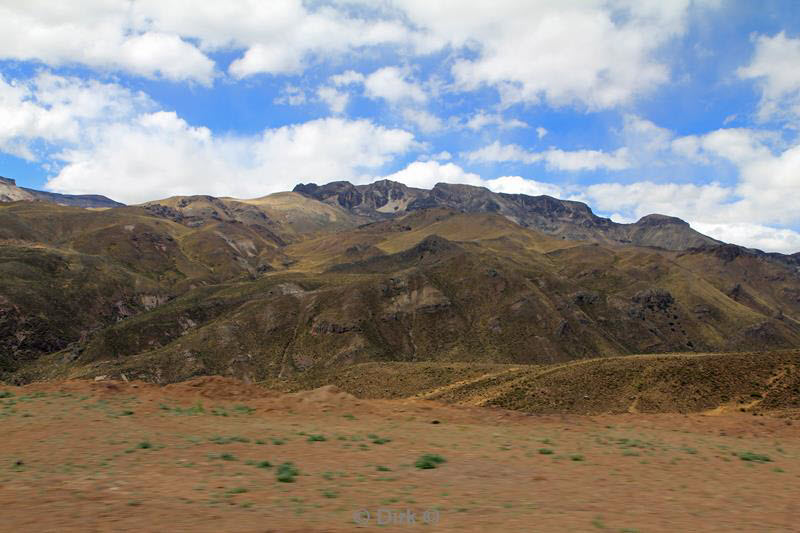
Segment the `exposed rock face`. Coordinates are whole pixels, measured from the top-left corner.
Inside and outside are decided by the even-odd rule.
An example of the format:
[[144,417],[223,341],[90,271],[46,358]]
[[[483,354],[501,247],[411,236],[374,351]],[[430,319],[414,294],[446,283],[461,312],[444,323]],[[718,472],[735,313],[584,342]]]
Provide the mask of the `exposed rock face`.
[[649,289],[636,293],[632,299],[634,303],[639,304],[652,310],[667,310],[675,301],[672,295],[666,290],[655,288],[657,289]]
[[412,188],[396,182],[382,180],[371,184],[357,186],[345,181],[332,182],[321,186],[314,184],[299,184],[293,191],[314,199],[344,208],[355,214],[376,220],[429,208],[445,208],[468,213],[493,213],[502,215],[524,227],[529,227],[550,235],[572,240],[586,240],[657,247],[672,250],[682,250],[721,243],[693,230],[688,223],[676,218],[662,215],[649,215],[634,224],[619,224],[594,214],[586,204],[544,196],[531,196],[520,194],[495,193],[486,188],[467,185],[438,183],[430,190]]

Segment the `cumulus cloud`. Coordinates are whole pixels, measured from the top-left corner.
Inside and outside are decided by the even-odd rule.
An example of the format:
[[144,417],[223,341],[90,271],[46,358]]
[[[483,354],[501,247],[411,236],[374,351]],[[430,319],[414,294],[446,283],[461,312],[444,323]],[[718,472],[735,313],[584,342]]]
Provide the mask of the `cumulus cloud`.
[[214,63],[201,51],[178,34],[155,31],[145,25],[133,25],[127,3],[96,0],[62,3],[56,9],[51,2],[35,1],[3,2],[0,6],[0,59],[37,60],[53,66],[80,64],[96,68],[122,70],[147,77],[160,77],[174,81],[191,81],[210,85],[214,74]]
[[528,124],[516,118],[505,118],[501,113],[487,113],[484,111],[479,111],[467,120],[465,125],[469,130],[477,131],[489,126],[494,126],[502,130],[518,128],[527,128]]
[[526,179],[519,176],[502,176],[497,178],[485,181],[486,187],[496,192],[514,194],[524,194],[532,196],[546,195],[554,197],[562,197],[566,194],[563,188],[554,184],[541,182],[531,179]]
[[340,91],[332,87],[325,86],[319,88],[317,91],[317,96],[325,103],[326,103],[333,113],[340,114],[344,112],[349,101],[349,94],[346,92]]
[[431,188],[437,183],[466,184],[480,186],[485,184],[478,174],[468,172],[454,163],[440,163],[436,161],[416,161],[411,163],[403,169],[394,173],[379,178],[400,182],[412,187],[425,188]]
[[530,151],[518,145],[512,144],[504,144],[496,141],[482,148],[466,154],[466,158],[472,162],[486,163],[495,162],[514,162],[528,164],[533,164],[543,162],[550,169],[573,171],[593,170],[601,168],[611,170],[622,170],[630,167],[627,148],[623,147],[611,153],[597,150],[583,150],[569,151],[553,148],[543,151]]
[[456,49],[468,48],[473,51],[472,57],[459,57],[453,65],[452,73],[459,88],[469,90],[487,86],[497,88],[507,105],[518,102],[537,103],[544,101],[551,105],[560,106],[577,104],[591,109],[600,109],[618,106],[669,80],[668,67],[655,58],[655,51],[685,30],[688,0],[633,2],[568,1],[556,3],[545,1],[520,2],[509,0],[486,3],[456,3],[406,0],[398,3],[416,26],[427,29],[428,47],[433,48],[447,44]]
[[[453,57],[450,90],[471,90],[486,86],[498,90],[506,104],[521,102],[604,109],[621,105],[669,79],[668,67],[656,58],[657,49],[684,31],[689,0],[632,2],[626,0],[561,2],[500,0],[492,3],[434,2],[419,0],[395,0],[379,6],[372,2],[307,3],[300,0],[201,2],[186,0],[85,1],[60,5],[55,9],[50,2],[35,1],[5,2],[0,5],[0,59],[36,60],[54,66],[79,64],[95,68],[118,70],[142,76],[211,84],[216,74],[213,53],[225,51],[235,56],[226,71],[237,80],[257,74],[297,74],[317,63],[349,55],[369,54],[386,45],[413,57],[448,49]],[[422,103],[427,97],[397,69],[375,71],[369,80],[351,70],[351,82],[341,78],[337,83],[365,82],[368,93],[391,99],[408,98]]]
[[156,106],[145,94],[133,92],[116,84],[58,76],[45,72],[41,72],[31,78],[19,80],[7,80],[0,74],[0,150],[30,160],[40,159],[33,147],[38,140],[47,143],[76,143],[85,138],[89,126],[127,120],[141,112],[152,109]]
[[428,101],[428,96],[419,84],[411,80],[408,71],[396,67],[385,67],[375,71],[367,76],[364,81],[365,94],[370,98],[383,99],[392,104],[396,104],[405,102],[424,103]]
[[330,80],[334,85],[339,86],[355,84],[363,84],[365,77],[362,73],[352,70],[348,70],[339,74],[331,76]]
[[466,171],[458,165],[452,162],[442,163],[432,160],[426,161],[415,161],[403,169],[392,174],[377,179],[387,179],[400,182],[412,187],[425,188],[431,188],[438,183],[465,184],[487,188],[495,192],[518,194],[559,196],[564,193],[563,189],[556,185],[523,178],[519,176],[503,176],[493,179],[483,179],[477,174]]
[[711,211],[718,212],[725,209],[725,205],[733,198],[733,190],[716,183],[704,185],[667,183],[658,183],[650,181],[645,181],[627,184],[613,183],[601,183],[588,186],[580,194],[601,212],[614,212],[625,218],[624,213],[629,213],[631,218],[638,219],[648,214],[657,213],[673,215],[689,220],[701,219]]
[[403,130],[384,128],[366,120],[323,119],[266,130],[259,136],[244,137],[215,135],[207,128],[191,126],[172,112],[156,112],[142,115],[132,122],[108,125],[97,131],[91,143],[65,150],[58,156],[65,166],[47,184],[47,189],[57,192],[104,194],[127,203],[145,201],[172,195],[209,194],[220,196],[252,197],[291,188],[299,181],[327,181],[345,179],[379,168],[415,146],[413,135]]
[[785,224],[800,222],[800,213],[795,207],[800,201],[800,144],[784,147],[774,133],[741,128],[719,129],[704,135],[677,138],[672,143],[673,149],[681,154],[698,162],[712,165],[718,161],[728,162],[737,169],[738,181],[732,188],[738,198],[729,211],[718,213],[716,217],[726,217],[730,220],[745,220],[762,223]]
[[402,110],[402,115],[405,121],[415,126],[416,128],[425,133],[431,133],[439,131],[443,129],[445,125],[443,121],[440,118],[425,110],[410,108],[406,108]]
[[279,96],[273,100],[273,104],[297,106],[305,104],[308,100],[305,91],[301,88],[290,84],[283,87]]
[[646,181],[627,183],[599,183],[585,188],[579,195],[602,212],[614,213],[622,219],[635,219],[654,212],[678,216],[688,221],[697,229],[719,239],[771,251],[798,252],[797,231],[784,227],[800,224],[800,213],[796,208],[800,199],[800,145],[784,146],[780,138],[772,132],[738,128],[726,128],[703,134],[669,139],[660,135],[660,141],[653,146],[662,147],[652,153],[656,156],[694,163],[693,171],[699,173],[706,169],[715,173],[725,165],[735,168],[736,181],[725,184],[714,182],[702,184]]
[[772,118],[797,120],[800,116],[800,59],[800,38],[788,38],[783,31],[772,37],[761,35],[755,38],[755,53],[749,65],[739,68],[737,72],[740,78],[755,80],[761,92],[761,99],[759,107],[759,116],[763,121]]

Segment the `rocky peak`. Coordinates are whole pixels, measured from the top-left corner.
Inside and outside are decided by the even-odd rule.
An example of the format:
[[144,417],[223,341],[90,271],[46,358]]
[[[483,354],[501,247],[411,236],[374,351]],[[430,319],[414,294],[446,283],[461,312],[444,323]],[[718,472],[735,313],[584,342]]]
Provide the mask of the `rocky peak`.
[[0,183],[7,185],[14,186],[16,186],[16,181],[13,179],[7,178],[0,176]]
[[643,226],[663,226],[672,225],[689,226],[689,224],[680,218],[658,214],[651,214],[643,217],[638,221],[637,220],[636,225]]
[[335,201],[341,206],[347,209],[351,209],[358,206],[362,203],[363,197],[360,191],[351,183],[347,181],[335,181],[319,187],[316,183],[300,184],[295,187],[293,191],[324,202],[332,203],[331,199],[335,196]]

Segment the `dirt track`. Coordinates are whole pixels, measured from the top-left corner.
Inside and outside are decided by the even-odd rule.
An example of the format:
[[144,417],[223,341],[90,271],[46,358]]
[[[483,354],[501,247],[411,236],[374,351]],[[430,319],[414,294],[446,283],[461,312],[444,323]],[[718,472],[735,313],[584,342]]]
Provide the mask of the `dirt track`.
[[[330,388],[282,396],[217,377],[161,388],[140,383],[77,382],[32,385],[24,388],[0,387],[14,396],[1,399],[0,498],[3,531],[424,531],[796,531],[800,505],[800,423],[784,418],[737,413],[718,415],[667,415],[532,416],[495,409],[454,407],[423,401],[359,400]],[[414,462],[425,453],[441,455],[447,461],[434,469],[415,469]],[[293,482],[278,482],[276,471],[283,462],[293,462],[299,472]],[[353,514],[364,508],[370,512],[369,522],[357,526]],[[391,510],[402,524],[379,526]],[[399,514],[407,509],[415,513],[415,525]]]

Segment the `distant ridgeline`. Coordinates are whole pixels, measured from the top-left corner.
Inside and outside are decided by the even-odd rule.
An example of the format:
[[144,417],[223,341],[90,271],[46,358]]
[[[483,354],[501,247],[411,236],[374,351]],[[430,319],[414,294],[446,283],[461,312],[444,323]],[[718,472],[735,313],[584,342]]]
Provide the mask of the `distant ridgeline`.
[[46,192],[17,186],[16,180],[0,176],[0,202],[27,201],[41,201],[60,205],[87,208],[107,208],[124,206],[124,204],[115,201],[101,195],[70,195]]

